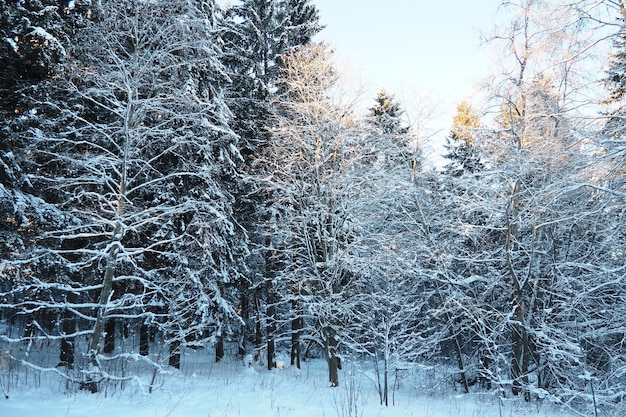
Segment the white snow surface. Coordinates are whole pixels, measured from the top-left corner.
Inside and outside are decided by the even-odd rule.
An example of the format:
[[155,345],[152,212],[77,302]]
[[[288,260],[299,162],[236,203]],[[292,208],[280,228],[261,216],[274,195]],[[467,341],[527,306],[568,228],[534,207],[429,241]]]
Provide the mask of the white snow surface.
[[[363,372],[362,365],[346,363],[340,374],[340,387],[332,388],[328,385],[325,361],[319,359],[302,363],[302,370],[291,367],[269,371],[258,365],[246,367],[241,359],[226,359],[220,363],[213,363],[211,354],[206,351],[191,351],[184,355],[181,371],[172,369],[158,377],[153,392],[149,393],[146,385],[139,381],[128,382],[125,388],[105,388],[96,394],[80,391],[67,392],[63,380],[51,374],[43,375],[39,378],[31,374],[28,383],[22,375],[24,386],[8,388],[9,399],[0,398],[0,416],[31,417],[226,417],[240,416],[261,417],[291,416],[296,417],[407,417],[411,416],[430,417],[499,417],[503,416],[568,417],[573,415],[544,404],[526,404],[518,399],[500,399],[492,393],[476,393],[463,395],[449,387],[436,389],[432,384],[441,384],[441,381],[429,380],[426,374],[403,379],[388,407],[380,405],[378,394],[368,372]],[[6,388],[10,371],[0,371],[0,381]],[[147,369],[145,380],[150,380]],[[396,405],[390,405],[393,398]]]

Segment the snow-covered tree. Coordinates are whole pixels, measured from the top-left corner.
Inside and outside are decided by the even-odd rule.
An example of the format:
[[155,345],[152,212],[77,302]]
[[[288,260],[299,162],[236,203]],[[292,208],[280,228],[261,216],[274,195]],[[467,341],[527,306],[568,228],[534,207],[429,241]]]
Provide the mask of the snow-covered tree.
[[405,125],[402,116],[404,113],[399,104],[396,100],[394,95],[389,93],[382,89],[377,95],[376,99],[376,103],[369,111],[368,119],[370,123],[378,129],[384,134],[402,135],[407,133],[409,131],[409,127]]
[[312,37],[321,30],[317,9],[307,0],[243,0],[239,5],[231,6],[225,10],[225,25],[221,35],[225,42],[223,60],[232,82],[227,91],[228,104],[235,116],[232,126],[235,132],[241,136],[244,142],[245,152],[254,154],[258,146],[262,146],[267,138],[267,129],[272,123],[271,99],[277,88],[276,81],[279,76],[282,58],[288,52],[311,41]]
[[[231,219],[237,154],[235,136],[227,126],[230,115],[223,102],[221,87],[225,80],[212,34],[215,3],[182,2],[177,4],[135,1],[103,3],[100,18],[79,31],[80,41],[65,49],[71,58],[61,75],[49,81],[46,87],[55,93],[54,99],[31,103],[32,107],[44,110],[47,121],[27,132],[36,169],[29,177],[43,199],[67,215],[67,222],[59,228],[41,231],[37,237],[42,247],[37,256],[57,257],[65,269],[62,275],[33,270],[25,286],[43,286],[50,295],[46,309],[69,309],[89,324],[81,332],[90,334],[82,366],[93,365],[93,383],[106,376],[106,356],[102,356],[106,322],[119,318],[138,324],[148,322],[161,327],[171,347],[216,336],[237,313],[224,296],[223,287],[239,275],[238,260],[246,253],[242,233]],[[42,309],[41,298],[23,298],[23,310]],[[22,287],[15,287],[12,294],[25,294]],[[73,302],[67,297],[70,293],[78,296]]]
[[609,95],[604,103],[614,105],[616,108],[611,109],[604,130],[606,135],[614,139],[620,139],[623,135],[623,131],[624,95],[626,91],[625,85],[626,81],[626,30],[624,25],[626,24],[626,12],[622,3],[618,17],[618,21],[621,27],[617,34],[613,37],[613,51],[609,61],[609,65],[606,73],[605,82],[609,90]]
[[[27,149],[29,144],[27,131],[47,122],[46,117],[38,106],[32,106],[33,100],[48,100],[52,92],[47,90],[44,83],[57,75],[68,57],[66,49],[70,44],[69,37],[73,27],[81,18],[80,10],[61,12],[56,2],[47,1],[29,2],[4,2],[0,3],[0,95],[0,218],[1,241],[0,260],[1,301],[0,315],[11,317],[18,327],[35,320],[49,324],[53,322],[54,315],[47,312],[34,312],[16,317],[9,306],[16,300],[10,293],[11,289],[24,283],[24,278],[37,268],[42,268],[51,274],[57,274],[61,268],[53,257],[37,257],[35,262],[27,261],[38,246],[37,236],[43,231],[57,228],[67,221],[67,216],[58,208],[39,197],[40,193],[33,185],[27,174],[32,168],[32,156]],[[66,356],[62,361],[73,361],[73,352],[67,344],[61,356]]]
[[445,169],[445,174],[450,174],[455,176],[459,176],[466,172],[472,173],[482,168],[477,144],[478,130],[481,126],[479,117],[476,112],[467,101],[463,101],[457,105],[456,113],[453,118],[451,131],[449,135],[446,139],[446,145],[447,153],[445,156],[449,161]]
[[[562,316],[574,313],[563,306],[574,302],[569,279],[560,272],[572,266],[566,249],[572,240],[577,241],[577,225],[590,222],[589,213],[595,211],[593,187],[587,186],[593,175],[586,167],[591,152],[580,144],[584,132],[576,115],[581,96],[574,75],[587,49],[583,48],[573,53],[580,44],[579,32],[555,31],[555,27],[574,29],[579,17],[566,8],[552,7],[545,2],[525,1],[509,4],[519,13],[507,30],[497,33],[493,40],[504,41],[503,72],[506,76],[497,79],[493,93],[498,111],[494,133],[481,136],[485,170],[471,177],[463,176],[451,181],[447,198],[452,204],[454,216],[458,223],[451,232],[465,241],[462,245],[454,245],[452,270],[460,283],[470,281],[484,290],[478,292],[465,285],[449,286],[458,290],[465,317],[472,318],[464,328],[495,367],[484,370],[487,375],[509,385],[514,395],[523,394],[528,401],[533,395],[548,396],[554,400],[570,403],[585,396],[585,383],[576,377],[584,373],[586,351],[575,330],[576,325]],[[591,287],[590,275],[573,273],[574,280],[586,287]],[[589,225],[589,230],[603,229],[607,224],[603,220]],[[509,374],[494,375],[492,370],[508,368]],[[577,208],[570,204],[575,200],[581,201]],[[486,294],[493,298],[489,302],[483,301]]]
[[324,350],[328,363],[331,386],[338,386],[339,344],[341,325],[338,320],[345,287],[350,280],[350,263],[356,254],[352,249],[355,236],[351,221],[351,209],[356,202],[356,187],[350,187],[351,169],[357,157],[349,145],[350,134],[345,122],[346,109],[331,102],[328,96],[337,79],[329,50],[323,44],[300,48],[284,57],[282,75],[279,80],[282,93],[277,104],[279,110],[271,144],[264,159],[260,161],[266,182],[260,192],[270,193],[271,199],[266,210],[268,239],[267,243],[275,258],[282,261],[282,268],[274,273],[272,283],[288,301],[293,301],[317,334],[316,339]]
[[377,96],[375,105],[362,121],[354,122],[359,127],[358,134],[349,143],[354,159],[350,170],[351,180],[357,193],[350,215],[351,222],[359,232],[358,244],[353,244],[356,254],[349,284],[345,289],[344,309],[339,312],[343,326],[342,343],[345,353],[373,361],[381,404],[389,405],[390,379],[394,374],[424,353],[418,341],[426,328],[418,326],[420,314],[429,294],[423,287],[424,269],[414,261],[419,244],[411,232],[409,213],[414,209],[418,186],[415,181],[423,175],[420,152],[413,134],[403,121],[400,104],[390,95],[383,92]]
[[607,72],[604,81],[609,93],[603,104],[607,107],[606,116],[601,133],[602,137],[599,145],[602,149],[603,161],[609,161],[611,175],[606,179],[618,189],[623,192],[624,156],[626,152],[626,139],[624,127],[625,96],[624,98],[626,79],[626,11],[623,2],[615,2],[620,5],[618,12],[618,21],[620,28],[613,38],[613,51],[609,59]]
[[[269,144],[271,129],[275,122],[274,115],[276,110],[274,100],[278,91],[278,80],[284,56],[289,52],[309,43],[314,35],[321,30],[317,9],[307,0],[272,1],[246,0],[225,10],[225,24],[220,33],[224,43],[224,53],[222,59],[231,82],[226,90],[226,101],[234,116],[230,125],[234,132],[240,136],[241,152],[245,159],[240,168],[243,172],[252,173],[261,169],[258,160]],[[240,352],[245,352],[251,328],[255,329],[255,344],[258,351],[263,344],[262,325],[265,307],[263,298],[273,298],[267,287],[267,281],[260,277],[273,274],[272,268],[278,264],[270,260],[272,251],[260,249],[249,258],[250,271],[240,285],[240,302],[247,317],[252,312],[255,319],[242,329]],[[248,229],[252,241],[260,248],[268,247],[266,239],[258,231],[265,229],[267,218],[262,216],[259,208],[264,206],[271,195],[249,193],[258,186],[252,179],[240,192],[238,198],[237,216],[241,224]],[[268,328],[268,366],[272,368],[273,356],[273,329]],[[269,314],[274,315],[272,303],[268,301]],[[266,324],[273,326],[271,318]]]
[[[35,219],[28,219],[36,212],[43,208],[38,200],[31,194],[33,190],[24,172],[25,167],[28,163],[28,157],[25,152],[22,134],[32,123],[27,102],[29,97],[45,94],[38,84],[53,75],[58,69],[59,64],[66,58],[67,32],[70,28],[56,6],[56,2],[13,2],[1,1],[0,6],[0,86],[0,185],[2,187],[2,207],[0,213],[0,221],[3,231],[13,230],[13,235],[32,227],[29,223],[35,223]],[[8,252],[19,252],[16,248],[23,246],[25,239],[14,236],[5,235],[6,248],[2,252],[2,259],[8,259]],[[37,228],[46,226],[38,222]]]
[[316,6],[309,0],[288,0],[283,3],[283,7],[285,11],[288,43],[288,48],[291,49],[300,45],[307,45],[311,43],[314,36],[324,28],[320,23],[319,12]]

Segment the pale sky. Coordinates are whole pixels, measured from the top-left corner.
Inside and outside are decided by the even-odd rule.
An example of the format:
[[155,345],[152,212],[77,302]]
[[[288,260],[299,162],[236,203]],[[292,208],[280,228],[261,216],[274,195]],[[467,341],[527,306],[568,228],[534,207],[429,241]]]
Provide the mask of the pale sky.
[[352,70],[361,75],[372,91],[372,104],[377,91],[383,88],[396,95],[399,101],[410,111],[427,97],[435,105],[438,116],[430,125],[434,129],[443,129],[445,137],[458,102],[474,94],[480,81],[493,70],[487,50],[481,46],[480,33],[490,33],[494,26],[500,0],[393,0],[375,1],[353,0],[312,0],[319,10],[321,22],[327,26],[318,37],[335,47],[338,59],[350,61]]
[[[394,94],[413,120],[417,119],[421,107],[434,108],[434,115],[428,125],[427,133],[436,132],[435,137],[440,144],[449,131],[452,117],[459,102],[474,95],[481,81],[494,70],[488,52],[481,44],[481,33],[489,34],[494,26],[500,0],[310,0],[319,10],[321,23],[326,26],[316,39],[327,42],[335,48],[337,60],[342,67],[348,66],[353,82],[365,85],[362,108],[373,106],[376,93],[382,89]],[[217,0],[223,4],[237,0]]]

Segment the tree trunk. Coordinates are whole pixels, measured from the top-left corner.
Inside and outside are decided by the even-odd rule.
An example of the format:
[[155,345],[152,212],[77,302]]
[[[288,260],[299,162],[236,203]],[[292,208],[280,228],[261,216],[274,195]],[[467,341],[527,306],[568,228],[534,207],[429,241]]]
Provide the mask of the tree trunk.
[[245,292],[243,290],[240,296],[240,317],[242,318],[243,324],[241,325],[241,329],[240,342],[238,348],[238,356],[242,358],[246,355],[246,342],[248,326],[249,318],[249,313],[248,298]]
[[[530,393],[523,387],[528,386],[529,381],[528,377],[529,359],[530,355],[528,341],[528,336],[522,321],[518,323],[513,323],[511,332],[513,355],[511,363],[511,372],[513,381],[512,392],[515,396],[523,393],[526,401],[530,401]],[[520,306],[516,306],[516,315],[518,320],[523,320],[523,310]]]
[[483,353],[480,356],[480,366],[478,378],[478,381],[482,388],[489,390],[492,388],[490,371],[489,370],[491,360],[487,354]]
[[[277,251],[267,251],[265,254],[266,267],[265,276],[265,283],[267,290],[267,308],[266,313],[267,347],[267,368],[270,370],[276,367],[275,340],[277,330],[276,319],[276,299],[273,288],[273,280],[278,269],[278,265],[275,256]],[[272,246],[271,242],[269,239],[266,243],[268,247]]]
[[292,329],[291,338],[291,351],[290,366],[296,366],[299,370],[301,367],[301,352],[300,337],[303,327],[303,320],[299,306],[297,301],[292,301],[292,308],[294,316],[291,325]]
[[276,322],[276,309],[274,303],[274,298],[270,290],[268,294],[267,321],[267,365],[268,371],[276,367],[275,346]]
[[110,318],[106,321],[105,328],[105,334],[103,350],[104,353],[112,353],[115,349],[115,335],[116,321],[114,318]]
[[114,238],[111,243],[107,256],[107,262],[101,290],[98,302],[98,306],[96,318],[92,335],[88,348],[88,358],[92,364],[97,365],[96,356],[99,351],[101,341],[104,331],[104,327],[106,319],[106,310],[107,304],[112,293],[113,281],[117,258],[120,248],[119,238],[121,238],[122,232],[122,225],[118,222],[115,227]]
[[389,367],[387,351],[386,353],[385,351],[384,363],[383,388],[384,398],[384,402],[385,406],[388,406],[388,389],[389,391],[388,384],[388,365]]
[[458,338],[454,333],[451,326],[449,329],[452,340],[454,346],[455,352],[457,359],[457,364],[459,368],[460,372],[461,384],[465,393],[469,393],[469,386],[466,375],[464,367],[464,363],[461,349],[460,344]]
[[375,372],[376,380],[375,382],[377,391],[379,395],[380,406],[384,404],[384,394],[382,385],[381,380],[381,376],[379,356],[378,349],[375,349],[374,354],[374,368]]
[[223,359],[224,355],[224,344],[223,337],[220,333],[216,338],[215,357],[215,362],[219,362]]
[[262,349],[263,343],[262,324],[261,320],[260,301],[258,293],[255,293],[254,299],[255,313],[255,353],[254,358],[257,362],[260,358],[260,353]]
[[181,341],[177,339],[171,339],[170,343],[169,352],[168,365],[177,369],[180,369],[181,359]]
[[[89,343],[87,355],[88,360],[95,368],[99,367],[97,357],[100,350],[100,345],[105,329],[107,304],[113,291],[113,281],[120,245],[119,239],[122,234],[122,225],[118,221],[114,233],[114,240],[112,240],[107,256],[106,268],[98,303],[96,318],[91,338]],[[87,376],[84,382],[81,384],[83,389],[87,389],[93,393],[98,392],[98,383],[93,380],[91,376]]]
[[339,359],[337,353],[338,342],[336,336],[334,329],[329,326],[324,329],[325,338],[324,336],[326,358],[328,366],[329,374],[329,380],[331,387],[338,387],[339,385],[338,368],[339,370]]
[[[469,393],[469,386],[466,375],[464,367],[464,363],[462,355],[461,345],[459,339],[452,326],[454,321],[449,311],[446,310],[445,315],[445,319],[448,324],[448,331],[454,348],[458,366],[460,373],[461,384],[465,393]],[[441,292],[437,283],[435,281],[435,284],[437,291],[442,303],[445,303],[445,300]]]
[[513,303],[516,322],[511,324],[511,338],[513,353],[511,364],[511,375],[513,380],[512,391],[513,395],[518,395],[523,392],[526,401],[530,401],[530,393],[523,387],[528,385],[528,372],[530,353],[526,328],[526,324],[524,306],[524,288],[526,284],[521,282],[517,274],[513,265],[512,252],[514,240],[518,233],[518,226],[516,222],[519,210],[519,194],[521,190],[521,184],[519,180],[514,185],[511,201],[507,213],[506,263],[513,285]]
[[[74,337],[65,337],[61,339],[60,356],[60,365],[67,367],[69,369],[73,369],[74,363]],[[76,330],[76,317],[65,310],[62,315],[61,320],[61,328],[63,335],[73,334]]]
[[140,327],[139,334],[139,351],[140,355],[145,356],[149,356],[149,333],[150,333],[148,324],[142,323]]

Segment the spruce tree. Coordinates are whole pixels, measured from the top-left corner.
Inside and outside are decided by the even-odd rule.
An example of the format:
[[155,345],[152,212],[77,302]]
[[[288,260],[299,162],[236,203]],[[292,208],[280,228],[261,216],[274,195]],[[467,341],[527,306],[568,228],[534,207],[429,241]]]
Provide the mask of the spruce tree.
[[610,106],[603,129],[603,134],[608,138],[614,140],[607,146],[614,148],[612,152],[623,150],[625,145],[624,133],[626,133],[626,129],[624,121],[626,117],[626,105],[624,101],[626,93],[626,11],[621,7],[619,21],[622,26],[614,38],[613,45],[614,51],[609,61],[607,72],[604,82],[609,90],[609,96],[605,99],[604,104]]
[[609,65],[605,79],[607,85],[610,93],[607,102],[616,102],[621,101],[626,93],[626,15],[620,14],[617,20],[622,25],[614,38],[613,43],[614,51],[609,60]]
[[[285,54],[310,42],[314,35],[321,30],[317,9],[307,0],[244,0],[239,5],[228,8],[224,11],[224,27],[221,34],[225,46],[222,61],[232,82],[225,92],[226,101],[234,116],[230,125],[233,130],[240,138],[243,160],[239,165],[240,171],[251,175],[244,188],[238,190],[237,216],[240,222],[249,232],[250,238],[257,249],[249,258],[249,275],[239,283],[240,301],[247,315],[254,307],[256,323],[250,323],[242,329],[240,353],[245,354],[249,330],[254,329],[254,342],[258,348],[263,344],[261,323],[265,300],[271,305],[273,278],[281,264],[273,258],[276,248],[266,232],[272,228],[272,219],[268,214],[267,206],[272,197],[270,191],[259,194],[250,192],[258,188],[258,179],[252,176],[264,169],[259,158],[271,144],[271,129],[275,124],[276,108],[275,101],[280,88],[277,84]],[[274,362],[272,344],[268,343],[268,366],[272,367]],[[273,338],[274,326],[272,317],[267,323],[268,338]],[[272,307],[267,310],[267,315],[274,316],[276,309]]]
[[409,126],[403,126],[402,116],[404,113],[400,105],[396,100],[394,95],[387,92],[383,89],[377,95],[375,105],[369,109],[369,114],[368,118],[369,122],[383,133],[383,134],[400,135],[406,134],[409,130]]
[[[1,299],[7,303],[17,301],[12,294],[27,275],[64,276],[67,270],[54,254],[41,254],[41,234],[60,227],[68,220],[67,215],[60,209],[42,197],[42,193],[35,187],[31,175],[36,168],[29,150],[31,137],[41,132],[42,127],[51,123],[49,116],[37,102],[54,101],[53,92],[46,88],[46,83],[59,74],[60,68],[68,58],[69,38],[80,17],[80,6],[71,10],[58,7],[58,2],[49,0],[12,2],[2,0],[0,6],[0,283]],[[15,327],[28,326],[37,321],[53,327],[55,313],[43,308],[31,314],[17,316]],[[72,357],[73,353],[66,349],[67,356]],[[0,307],[0,317],[4,314]]]
[[[108,362],[102,362],[103,341],[111,349],[111,318],[122,315],[129,325],[158,325],[172,348],[170,364],[178,364],[179,346],[221,334],[236,314],[227,295],[228,285],[237,278],[242,269],[237,261],[246,253],[245,236],[233,218],[234,191],[237,187],[235,165],[240,158],[235,135],[227,125],[230,114],[224,103],[222,89],[227,80],[219,60],[219,45],[214,41],[215,3],[111,1],[102,4],[98,19],[76,29],[75,40],[64,48],[70,60],[58,70],[62,75],[45,80],[41,89],[50,92],[50,98],[33,97],[28,114],[38,115],[37,125],[22,132],[34,166],[29,169],[30,179],[40,198],[63,214],[63,224],[38,231],[39,252],[32,255],[32,262],[53,258],[56,271],[35,266],[24,285],[43,286],[39,296],[33,297],[33,292],[21,291],[20,308],[57,312],[66,309],[90,321],[80,321],[82,334],[91,334],[79,366],[89,389],[95,390]],[[60,339],[75,337],[64,328],[56,330]]]
[[463,101],[457,105],[456,113],[453,118],[453,123],[450,134],[446,139],[446,144],[447,154],[444,156],[450,161],[446,164],[444,172],[450,175],[457,176],[461,176],[465,172],[473,173],[483,168],[477,150],[476,137],[477,133],[476,131],[480,126],[480,121],[478,116],[474,110],[468,102]]
[[229,107],[235,116],[231,125],[233,129],[243,140],[243,154],[251,156],[261,147],[267,143],[268,137],[267,129],[272,125],[272,102],[277,88],[276,81],[284,54],[300,46],[310,43],[314,35],[322,29],[316,7],[307,0],[243,0],[240,5],[227,8],[224,13],[224,29],[221,31],[225,46],[222,60],[232,81],[226,92],[226,96]]
[[[375,99],[375,105],[370,108],[365,118],[365,127],[367,131],[369,144],[371,148],[371,164],[387,168],[394,166],[408,166],[414,171],[419,170],[420,153],[416,143],[410,131],[410,127],[403,121],[404,110],[393,94],[380,90]],[[385,149],[384,153],[380,153],[379,149]]]
[[311,43],[314,36],[323,29],[319,21],[319,10],[312,4],[310,0],[289,0],[283,3],[286,16],[286,24],[288,39],[287,44],[289,48],[300,45],[307,45]]

